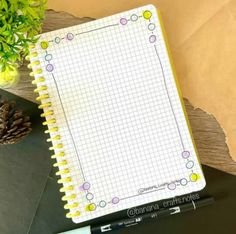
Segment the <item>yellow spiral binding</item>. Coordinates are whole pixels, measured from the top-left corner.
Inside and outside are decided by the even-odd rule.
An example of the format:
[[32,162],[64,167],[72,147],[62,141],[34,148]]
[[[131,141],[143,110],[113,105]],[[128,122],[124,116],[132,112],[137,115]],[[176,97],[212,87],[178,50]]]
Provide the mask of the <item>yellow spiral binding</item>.
[[28,68],[32,69],[33,65],[34,66],[40,65],[40,61],[39,60],[35,60],[37,61],[34,61],[27,66]]
[[51,107],[51,102],[46,102],[48,103],[44,103],[38,106],[40,107],[37,108],[42,109],[46,108]]
[[57,162],[53,164],[54,167],[58,167],[59,169],[56,173],[56,175],[62,177],[58,181],[59,184],[62,184],[60,191],[66,194],[62,197],[63,202],[64,201],[68,203],[63,207],[66,209],[71,209],[71,212],[67,213],[66,217],[71,218],[80,216],[80,212],[78,209],[79,204],[75,200],[77,195],[73,192],[75,187],[72,184],[72,179],[70,176],[70,172],[63,148],[64,147],[61,141],[61,136],[59,133],[59,129],[56,125],[56,120],[50,99],[50,97],[47,91],[48,90],[47,86],[45,82],[45,77],[42,75],[43,71],[40,65],[40,61],[38,58],[38,54],[35,50],[35,46],[33,44],[29,46],[31,53],[25,59],[30,60],[30,65],[29,63],[28,68],[33,69],[29,76],[34,76],[35,78],[31,83],[37,86],[34,92],[40,95],[35,99],[40,102],[41,102],[38,108],[45,110],[40,116],[47,119],[42,124],[48,126],[48,129],[44,132],[52,136],[46,141],[54,144],[48,149],[56,152],[50,157],[57,160]]
[[71,178],[72,177],[66,177],[58,180],[58,184],[68,183],[72,181]]
[[[62,143],[58,143],[60,144],[57,144],[49,148],[49,150],[63,149],[61,148],[63,148],[63,144]],[[44,123],[45,123],[45,122],[44,121]]]
[[62,201],[68,201],[73,200],[77,197],[76,196],[75,194],[70,194],[72,195],[66,196],[66,195],[62,197]]
[[39,116],[44,117],[55,115],[54,114],[54,113],[51,109],[50,111],[47,111],[43,113]]
[[80,216],[81,215],[79,211],[74,212],[76,213],[67,213],[66,216],[68,218],[75,218]]
[[26,60],[30,60],[30,59],[38,56],[38,53],[35,51],[26,56]]
[[43,85],[44,86],[40,86],[34,90],[35,93],[39,93],[41,91],[47,90],[47,86]]
[[29,47],[29,49],[31,49],[35,48],[35,44],[30,44]]
[[65,160],[61,160],[63,161],[60,161],[56,163],[53,164],[53,168],[54,167],[64,166],[67,165],[67,161]]
[[61,139],[61,136],[59,135],[57,135],[51,138],[47,139],[47,143],[48,142],[56,141]]
[[50,119],[46,121],[43,122],[43,125],[48,125],[56,123],[56,119],[55,118],[51,118],[53,119]]
[[42,69],[38,69],[30,73],[30,76],[34,77],[36,74],[42,74]]
[[60,152],[51,156],[52,159],[63,157],[64,157],[65,153],[63,151],[61,152]]
[[56,175],[60,175],[69,174],[69,169],[65,169],[61,170],[57,172],[56,171]]
[[70,191],[74,190],[74,188],[71,184],[70,186],[64,187],[63,187],[58,191],[63,192]]
[[42,100],[50,98],[49,97],[49,95],[47,94],[43,94],[36,98],[37,101],[41,101]]
[[53,128],[49,128],[49,129],[45,131],[46,134],[56,132],[58,132],[58,127],[51,127]]
[[45,81],[45,78],[44,77],[40,77],[32,81],[32,84],[37,85],[37,84]]
[[71,204],[67,204],[63,207],[66,209],[70,209],[78,207],[79,204],[76,202],[75,202]]

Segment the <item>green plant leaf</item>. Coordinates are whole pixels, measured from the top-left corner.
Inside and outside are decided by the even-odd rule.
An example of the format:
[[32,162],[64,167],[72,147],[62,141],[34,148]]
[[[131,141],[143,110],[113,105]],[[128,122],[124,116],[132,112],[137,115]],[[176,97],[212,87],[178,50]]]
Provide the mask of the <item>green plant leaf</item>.
[[13,63],[21,60],[23,55],[29,54],[29,44],[35,43],[38,39],[37,35],[41,29],[41,24],[44,17],[44,13],[46,6],[46,0],[0,0],[0,70]]
[[3,34],[2,35],[7,37],[8,36],[12,33],[9,31],[5,31],[1,33]]
[[1,9],[4,9],[6,12],[8,9],[8,5],[6,0],[1,0]]

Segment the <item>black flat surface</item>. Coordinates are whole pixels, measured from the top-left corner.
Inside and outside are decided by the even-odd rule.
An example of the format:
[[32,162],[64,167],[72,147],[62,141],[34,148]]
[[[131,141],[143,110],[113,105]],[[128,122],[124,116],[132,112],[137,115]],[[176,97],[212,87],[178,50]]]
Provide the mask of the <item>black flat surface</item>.
[[[52,234],[80,227],[82,225],[76,225],[69,219],[65,218],[66,211],[62,208],[64,204],[61,200],[61,195],[54,169],[49,173],[51,167],[50,154],[48,150],[48,146],[45,142],[47,137],[43,132],[39,115],[36,105],[16,97],[12,95],[8,95],[11,99],[15,99],[31,116],[33,123],[33,130],[32,134],[19,144],[14,146],[0,147],[0,234]],[[204,166],[203,167],[207,183],[206,189],[208,194],[213,195],[217,201],[212,205],[195,211],[173,216],[122,230],[112,233],[117,234],[150,234],[154,233],[163,234],[236,234],[236,228],[235,214],[236,210],[236,177],[208,167]],[[108,220],[112,219],[117,215],[111,215],[104,218],[96,220],[92,223],[97,223],[104,219]]]
[[47,177],[51,169],[51,163],[49,157],[49,152],[47,151],[48,145],[45,140],[45,136],[43,133],[44,129],[41,123],[42,119],[39,117],[40,113],[37,107],[37,105],[1,90],[0,89],[0,94],[9,99],[7,100],[16,100],[18,108],[24,110],[31,118],[33,131],[21,142],[14,145],[0,146],[0,234],[22,234],[27,233],[32,222],[40,200],[43,191],[47,181]]
[[[118,234],[150,234],[154,233],[163,234],[222,234],[236,234],[236,228],[235,214],[236,210],[236,177],[206,166],[203,166],[203,168],[207,182],[207,193],[214,196],[216,200],[214,204],[194,211],[161,219],[154,222],[143,224],[111,233]],[[52,174],[48,181],[33,223],[29,234],[42,234],[40,233],[49,234],[56,233],[80,227],[82,225],[76,225],[70,220],[65,218],[65,210],[62,208],[64,204],[61,201],[61,196],[58,190],[58,186],[56,181],[56,177]]]

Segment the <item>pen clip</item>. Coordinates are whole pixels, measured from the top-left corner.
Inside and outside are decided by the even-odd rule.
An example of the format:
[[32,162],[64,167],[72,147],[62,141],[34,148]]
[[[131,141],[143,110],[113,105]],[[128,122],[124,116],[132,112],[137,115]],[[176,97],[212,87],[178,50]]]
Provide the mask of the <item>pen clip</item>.
[[172,215],[178,213],[180,213],[180,207],[179,206],[175,207],[169,208],[169,210],[175,210],[170,213]]
[[109,225],[101,226],[101,232],[107,232],[112,230],[111,227],[110,223]]

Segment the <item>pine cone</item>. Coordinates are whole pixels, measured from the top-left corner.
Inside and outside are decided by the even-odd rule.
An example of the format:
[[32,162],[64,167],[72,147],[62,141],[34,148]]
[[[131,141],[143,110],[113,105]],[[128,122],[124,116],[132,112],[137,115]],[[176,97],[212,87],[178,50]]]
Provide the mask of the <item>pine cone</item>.
[[0,144],[4,145],[17,143],[30,133],[32,129],[30,127],[31,123],[29,121],[30,117],[23,115],[23,112],[15,108],[16,106],[15,102],[12,101],[10,102],[1,98],[1,95],[0,97]]

